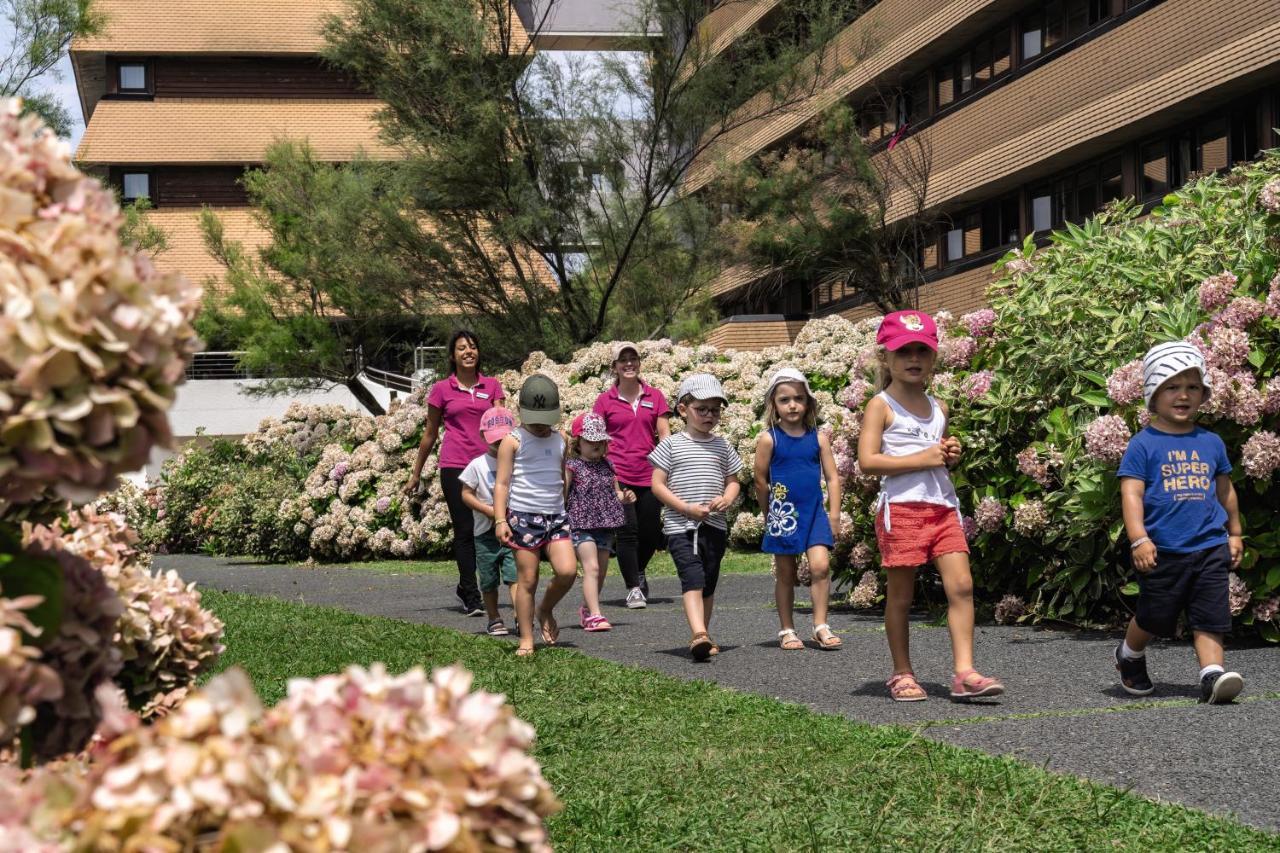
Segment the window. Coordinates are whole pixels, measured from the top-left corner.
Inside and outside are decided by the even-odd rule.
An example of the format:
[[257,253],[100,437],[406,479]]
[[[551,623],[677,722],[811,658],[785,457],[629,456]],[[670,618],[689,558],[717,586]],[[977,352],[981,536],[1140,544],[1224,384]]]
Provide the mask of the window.
[[122,197],[125,202],[133,202],[139,199],[150,199],[150,174],[146,172],[136,172],[132,173],[124,173],[122,177]]
[[904,116],[907,123],[918,124],[928,117],[930,113],[929,102],[929,79],[927,74],[914,79],[904,93]]
[[955,99],[954,77],[955,69],[953,65],[947,64],[939,67],[937,81],[937,105],[939,110],[951,104]]
[[1198,169],[1204,172],[1214,172],[1228,168],[1230,164],[1228,130],[1228,121],[1224,116],[1203,124],[1197,129]]
[[968,93],[980,90],[1013,68],[1010,54],[1011,32],[1007,27],[985,36],[973,44],[951,62],[940,67],[938,73],[939,108]]
[[1018,241],[1020,234],[1020,214],[1018,200],[1015,195],[984,204],[981,211],[981,251],[986,252]]
[[1031,221],[1032,231],[1036,233],[1051,231],[1059,218],[1055,210],[1053,185],[1046,185],[1032,190],[1030,203]]
[[149,91],[147,76],[147,67],[145,63],[119,63],[118,68],[118,91],[122,93],[145,93]]
[[1022,60],[1026,61],[1076,38],[1111,16],[1110,11],[1110,0],[1056,0],[1044,4],[1037,10],[1023,17],[1020,24]]
[[1140,149],[1140,176],[1139,181],[1141,194],[1145,198],[1165,194],[1169,188],[1169,173],[1168,144],[1162,140],[1144,145]]

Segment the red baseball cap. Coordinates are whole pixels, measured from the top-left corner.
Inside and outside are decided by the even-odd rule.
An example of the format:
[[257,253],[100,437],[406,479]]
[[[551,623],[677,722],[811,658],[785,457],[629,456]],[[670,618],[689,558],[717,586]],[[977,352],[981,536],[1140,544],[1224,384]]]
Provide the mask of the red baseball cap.
[[891,313],[883,317],[876,338],[877,344],[891,351],[899,349],[907,344],[917,342],[924,344],[934,351],[938,350],[938,333],[935,321],[928,315],[920,311],[906,310]]

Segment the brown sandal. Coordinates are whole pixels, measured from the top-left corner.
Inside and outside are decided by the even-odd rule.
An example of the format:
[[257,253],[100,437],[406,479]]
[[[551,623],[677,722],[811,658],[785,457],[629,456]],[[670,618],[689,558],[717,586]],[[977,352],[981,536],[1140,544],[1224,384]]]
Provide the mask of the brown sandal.
[[696,661],[705,661],[709,656],[713,644],[707,632],[697,632],[692,637],[690,645],[690,650],[691,654]]

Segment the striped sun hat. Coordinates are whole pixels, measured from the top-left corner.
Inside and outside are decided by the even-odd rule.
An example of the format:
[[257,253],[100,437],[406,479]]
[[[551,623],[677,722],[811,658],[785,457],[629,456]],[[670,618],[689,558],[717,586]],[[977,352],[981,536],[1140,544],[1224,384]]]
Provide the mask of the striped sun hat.
[[1211,392],[1206,363],[1203,354],[1193,345],[1184,341],[1175,341],[1153,346],[1143,358],[1143,381],[1145,402],[1149,406],[1153,397],[1161,385],[1173,376],[1190,369],[1198,370],[1205,389],[1206,400]]

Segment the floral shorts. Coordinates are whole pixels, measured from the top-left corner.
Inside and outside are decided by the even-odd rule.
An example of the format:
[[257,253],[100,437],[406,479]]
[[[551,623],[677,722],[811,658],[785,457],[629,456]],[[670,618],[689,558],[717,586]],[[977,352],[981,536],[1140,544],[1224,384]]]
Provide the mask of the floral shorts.
[[512,547],[519,550],[539,551],[549,543],[572,538],[567,514],[561,513],[548,514],[542,513],[526,513],[508,510],[507,521],[511,528],[514,540]]
[[917,567],[931,563],[939,556],[952,553],[969,553],[967,541],[955,509],[947,506],[928,503],[907,502],[891,504],[888,508],[890,513],[890,530],[885,529],[883,508],[876,516],[875,529],[883,567]]

